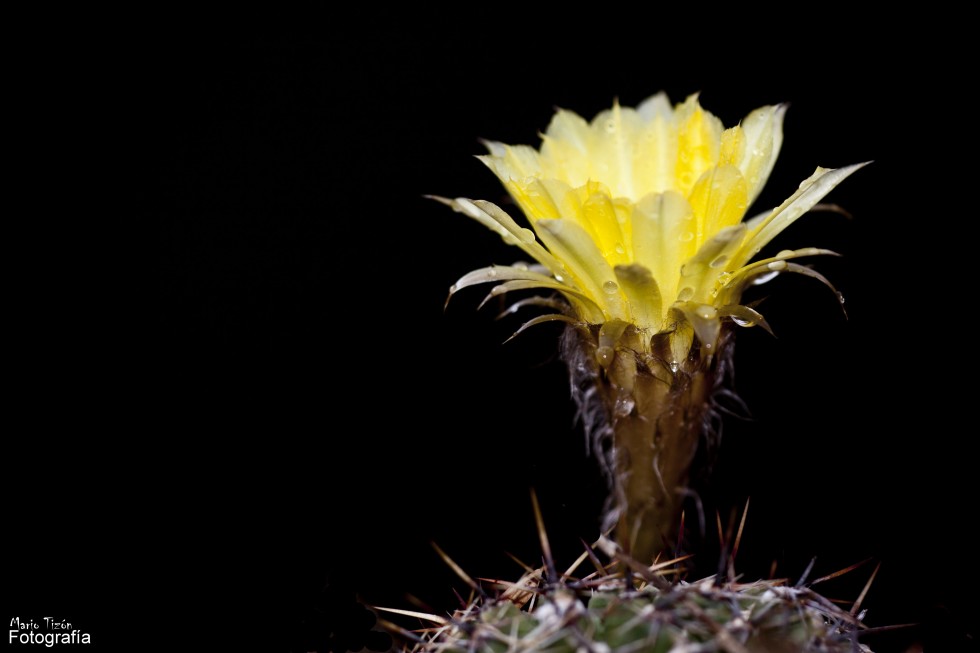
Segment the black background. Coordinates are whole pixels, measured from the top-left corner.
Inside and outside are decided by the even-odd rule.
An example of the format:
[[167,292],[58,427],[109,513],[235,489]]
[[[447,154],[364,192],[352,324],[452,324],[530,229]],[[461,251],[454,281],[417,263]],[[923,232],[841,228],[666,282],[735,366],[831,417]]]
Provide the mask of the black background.
[[[726,420],[720,456],[709,478],[699,483],[710,532],[752,498],[738,564],[745,577],[798,576],[814,556],[816,577],[871,557],[865,568],[824,585],[827,596],[853,600],[878,561],[882,567],[864,603],[872,627],[920,621],[921,626],[867,640],[877,651],[903,651],[915,641],[959,651],[975,628],[974,485],[969,476],[972,364],[970,301],[956,293],[958,222],[968,218],[945,178],[963,121],[931,76],[941,68],[896,36],[870,43],[867,29],[840,18],[803,34],[791,24],[768,28],[747,14],[718,17],[705,31],[689,32],[703,18],[578,17],[576,29],[492,19],[489,12],[465,19],[428,11],[327,21],[316,40],[275,39],[203,48],[175,42],[159,51],[150,75],[151,190],[135,216],[157,218],[160,240],[160,310],[120,338],[134,368],[100,389],[75,376],[70,405],[85,407],[85,422],[118,438],[102,446],[91,439],[57,450],[46,477],[20,470],[12,478],[32,496],[79,505],[62,539],[41,531],[12,534],[14,610],[58,610],[110,630],[120,601],[160,620],[205,628],[215,651],[243,642],[255,650],[325,650],[321,630],[356,633],[358,604],[412,608],[409,593],[436,611],[451,609],[462,584],[432,552],[433,540],[474,576],[516,578],[521,571],[504,553],[539,563],[529,490],[536,489],[559,562],[569,563],[596,533],[604,486],[577,427],[556,345],[559,329],[544,325],[505,345],[519,321],[495,321],[492,306],[477,312],[481,291],[464,292],[443,310],[449,285],[472,268],[513,261],[518,253],[476,223],[422,197],[427,193],[507,201],[498,182],[472,155],[482,153],[478,138],[534,144],[558,105],[590,118],[617,98],[628,107],[663,89],[675,101],[700,91],[702,105],[730,125],[763,103],[790,102],[782,154],[756,210],[777,204],[816,168],[874,160],[829,195],[851,215],[807,215],[772,246],[828,246],[844,256],[815,262],[846,296],[846,319],[828,290],[808,278],[780,278],[757,293],[777,339],[757,329],[738,332],[735,385],[752,418]],[[700,545],[693,575],[713,573],[718,550],[708,535]],[[105,599],[105,579],[122,568],[126,594]],[[118,325],[99,330],[101,346],[113,349]],[[52,559],[72,574],[44,567]],[[112,464],[123,446],[127,463]]]

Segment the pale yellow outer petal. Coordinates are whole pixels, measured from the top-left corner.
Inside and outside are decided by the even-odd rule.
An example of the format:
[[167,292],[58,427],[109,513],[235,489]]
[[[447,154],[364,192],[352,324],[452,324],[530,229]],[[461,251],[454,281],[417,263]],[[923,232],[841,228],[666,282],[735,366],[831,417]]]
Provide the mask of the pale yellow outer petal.
[[748,223],[750,230],[742,249],[738,254],[735,263],[739,267],[745,264],[777,235],[796,220],[807,212],[828,193],[842,181],[868,163],[862,163],[837,169],[817,168],[813,175],[800,184],[800,188],[788,199],[766,216],[758,216]]
[[677,131],[674,125],[674,111],[665,93],[658,93],[637,106],[637,113],[646,124],[640,139],[638,160],[635,162],[636,178],[642,182],[640,190],[634,199],[644,196],[652,192],[663,192],[674,188],[678,153]]
[[783,122],[787,104],[763,107],[752,112],[743,120],[740,126],[743,134],[744,147],[739,160],[735,162],[748,184],[748,204],[754,202],[771,173],[782,145],[783,137]]
[[549,176],[558,179],[563,179],[576,186],[587,182],[592,173],[590,153],[593,145],[593,134],[590,126],[580,115],[564,110],[558,110],[542,137],[541,155],[543,159],[549,161]]

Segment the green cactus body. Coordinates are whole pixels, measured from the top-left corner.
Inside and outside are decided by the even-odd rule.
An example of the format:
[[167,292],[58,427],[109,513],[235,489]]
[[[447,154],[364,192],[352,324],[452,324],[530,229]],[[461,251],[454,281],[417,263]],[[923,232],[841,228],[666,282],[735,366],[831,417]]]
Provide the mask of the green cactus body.
[[625,591],[621,582],[608,582],[604,589],[581,590],[562,585],[535,597],[534,605],[525,610],[508,600],[489,599],[473,603],[415,647],[416,653],[577,653],[585,651],[596,653],[866,653],[871,650],[856,640],[862,626],[857,619],[807,588],[788,587],[778,582],[762,581],[746,585],[718,584],[711,578],[693,583],[676,583],[663,590],[650,585],[635,591]]

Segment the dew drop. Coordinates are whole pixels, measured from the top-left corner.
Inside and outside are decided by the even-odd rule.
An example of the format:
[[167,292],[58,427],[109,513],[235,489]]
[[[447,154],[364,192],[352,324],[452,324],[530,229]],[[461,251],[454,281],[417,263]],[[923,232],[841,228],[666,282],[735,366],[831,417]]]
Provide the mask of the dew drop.
[[495,267],[491,267],[488,272],[488,276],[491,278],[495,278],[498,276],[498,272],[496,268]]
[[622,243],[617,243],[614,248],[616,253],[621,255],[625,254],[625,248]]
[[694,289],[688,286],[683,288],[678,294],[677,301],[686,301],[690,300],[694,293]]
[[616,282],[610,280],[603,283],[603,291],[608,294],[614,294],[618,292],[619,288]]
[[557,282],[562,283],[563,283],[565,279],[564,278],[563,276],[559,274],[555,274],[554,277]]
[[693,232],[687,231],[680,234],[679,238],[680,242],[689,242],[693,240],[694,236]]
[[726,272],[721,273],[718,277],[717,282],[719,286],[723,286],[727,284],[731,279],[733,275],[731,272]]
[[737,325],[744,327],[750,327],[755,325],[754,321],[733,316],[731,318],[733,322]]
[[794,254],[794,250],[785,249],[778,252],[777,257],[778,258],[784,258],[792,256]]
[[625,417],[630,415],[633,411],[635,407],[635,401],[627,397],[618,397],[614,407],[614,412],[617,417]]
[[709,266],[712,268],[717,268],[721,267],[727,263],[728,259],[728,255],[719,255],[714,259],[710,262]]
[[774,261],[767,264],[767,268],[770,270],[777,271],[785,270],[787,267],[786,261],[782,260]]
[[529,244],[535,242],[535,234],[531,229],[525,228],[520,229],[520,238],[524,243]]
[[679,365],[676,361],[672,361],[670,364],[670,368],[672,373],[676,373],[679,369]]
[[779,272],[777,271],[773,271],[758,276],[753,279],[752,282],[753,285],[761,285],[769,281],[778,276]]

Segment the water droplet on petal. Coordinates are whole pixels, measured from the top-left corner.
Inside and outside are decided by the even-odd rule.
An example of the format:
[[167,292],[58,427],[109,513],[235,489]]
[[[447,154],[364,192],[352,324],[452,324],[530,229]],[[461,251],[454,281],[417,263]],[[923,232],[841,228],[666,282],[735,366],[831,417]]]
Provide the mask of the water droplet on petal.
[[777,257],[778,258],[785,258],[793,255],[795,251],[787,249],[785,249],[778,252]]
[[723,286],[727,284],[731,279],[733,274],[727,271],[720,274],[717,279],[718,286]]
[[614,294],[618,292],[619,288],[617,283],[613,281],[606,281],[603,285],[603,291],[608,294]]
[[635,400],[631,399],[627,395],[617,398],[614,408],[615,415],[618,417],[625,417],[631,414],[635,406]]
[[753,279],[752,282],[753,285],[761,285],[769,281],[778,276],[779,272],[777,271],[773,271],[758,276]]
[[684,287],[678,294],[677,301],[686,301],[690,300],[694,293],[694,289],[691,287]]
[[498,276],[498,272],[496,268],[495,267],[491,267],[488,271],[488,276],[491,278],[495,278]]
[[691,242],[694,238],[694,233],[689,231],[681,233],[679,237],[680,242]]
[[788,267],[786,261],[782,260],[774,261],[768,263],[767,267],[769,270],[778,271],[784,270]]
[[559,274],[555,274],[554,277],[557,282],[562,283],[564,282],[564,278],[563,276]]
[[520,238],[524,243],[529,244],[535,242],[535,234],[531,229],[525,228],[520,229]]
[[732,321],[736,324],[740,326],[746,327],[750,327],[755,325],[754,321],[734,316],[731,316]]
[[719,255],[714,259],[710,262],[709,266],[712,268],[718,268],[723,266],[728,260],[728,255]]
[[673,360],[670,364],[670,368],[672,373],[677,373],[679,366],[677,362]]
[[621,255],[625,254],[625,248],[622,243],[617,243],[614,248],[616,252],[616,253]]

